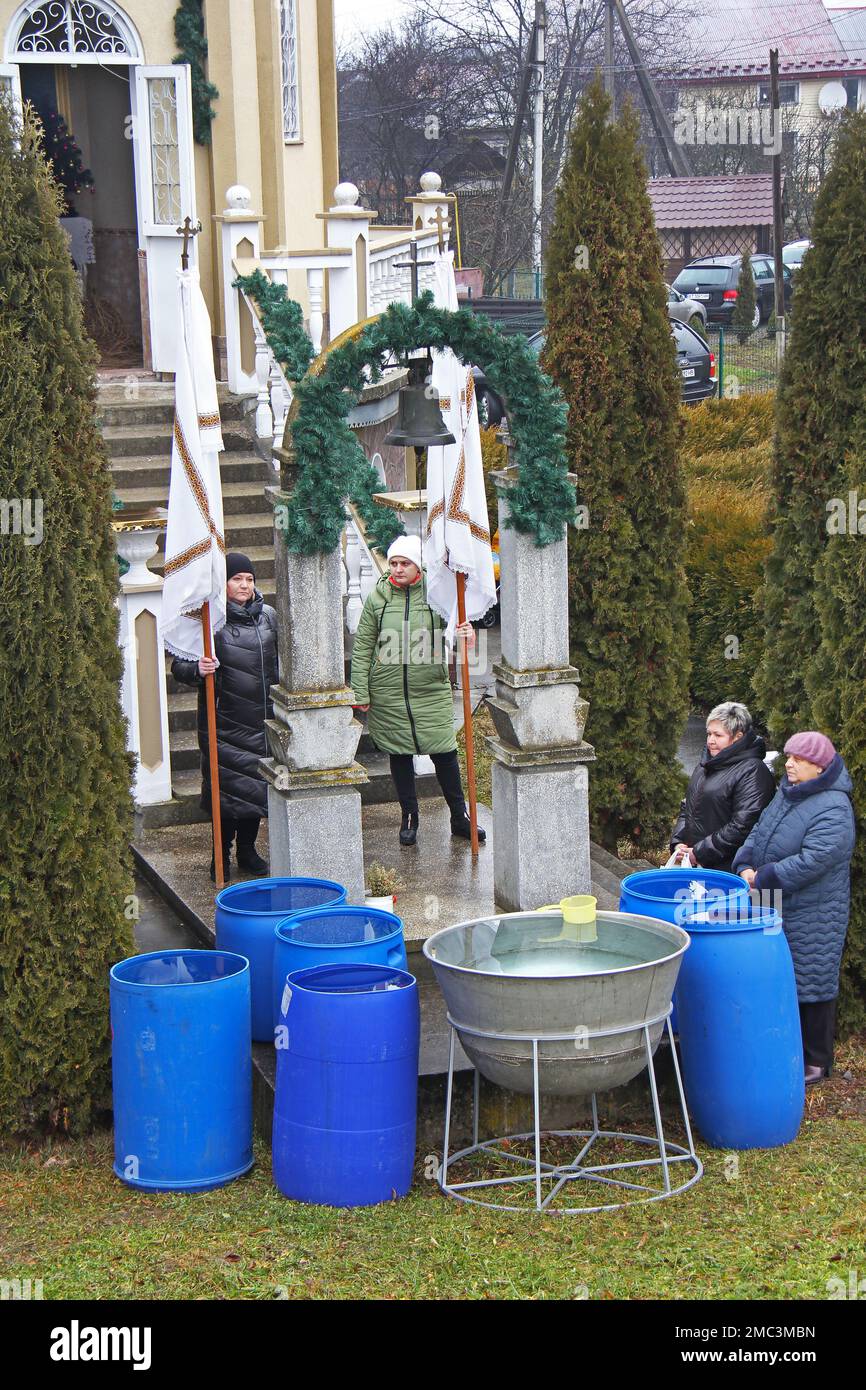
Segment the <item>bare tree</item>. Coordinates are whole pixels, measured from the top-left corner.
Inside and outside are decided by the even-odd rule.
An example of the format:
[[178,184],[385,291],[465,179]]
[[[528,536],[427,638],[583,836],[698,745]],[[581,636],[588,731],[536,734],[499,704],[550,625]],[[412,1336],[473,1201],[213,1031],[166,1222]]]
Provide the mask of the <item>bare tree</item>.
[[[515,122],[522,72],[535,14],[535,0],[479,0],[455,5],[454,0],[419,0],[416,9],[399,24],[359,40],[340,60],[341,151],[345,176],[363,180],[365,192],[388,217],[426,168],[460,167],[469,145],[484,145],[472,132],[497,130],[507,139]],[[603,61],[604,0],[547,0],[547,21],[542,226],[549,226],[554,195],[580,93]],[[484,188],[459,188],[465,258],[482,265],[499,281],[513,268],[530,264],[532,227],[532,149],[528,124],[523,129],[513,187],[499,216],[496,160],[491,160]],[[648,62],[660,54],[664,64],[680,65],[689,59],[677,45],[677,12],[686,0],[658,3],[653,0],[635,0],[627,7]],[[622,96],[629,85],[630,60],[620,38],[615,48],[616,86]]]

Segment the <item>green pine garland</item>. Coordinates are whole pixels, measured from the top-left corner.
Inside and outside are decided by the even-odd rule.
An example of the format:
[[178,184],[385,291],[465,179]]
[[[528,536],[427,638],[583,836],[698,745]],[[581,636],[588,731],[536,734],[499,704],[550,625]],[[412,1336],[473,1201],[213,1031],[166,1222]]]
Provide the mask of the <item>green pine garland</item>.
[[219,97],[219,91],[206,77],[205,65],[208,53],[208,46],[204,34],[204,21],[201,0],[181,0],[174,17],[174,31],[179,50],[172,62],[189,64],[191,71],[191,95],[193,115],[194,138],[198,144],[207,145],[211,143],[211,124],[216,114],[211,103]]
[[451,348],[461,361],[480,365],[493,388],[506,400],[519,470],[518,482],[509,492],[510,524],[543,546],[561,538],[563,524],[575,518],[574,493],[568,482],[564,443],[566,408],[560,393],[540,368],[536,356],[520,336],[506,337],[484,317],[466,309],[456,312],[435,307],[431,293],[424,292],[411,307],[394,303],[359,335],[327,355],[320,373],[307,373],[313,349],[303,329],[300,308],[287,298],[286,291],[257,272],[234,282],[257,302],[268,343],[290,380],[296,381],[297,412],[290,428],[299,475],[282,525],[288,548],[301,554],[326,553],[338,545],[345,522],[343,502],[349,496],[363,517],[369,536],[381,550],[403,530],[394,514],[373,504],[372,495],[382,485],[346,420],[367,383],[363,370],[369,366],[373,380],[380,380],[386,361],[424,347]]

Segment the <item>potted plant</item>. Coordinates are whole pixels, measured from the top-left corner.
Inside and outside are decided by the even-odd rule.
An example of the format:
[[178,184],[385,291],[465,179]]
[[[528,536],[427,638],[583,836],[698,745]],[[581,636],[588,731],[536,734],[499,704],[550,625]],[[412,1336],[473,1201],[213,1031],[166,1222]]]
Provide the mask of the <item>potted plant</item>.
[[397,889],[402,886],[398,871],[376,862],[371,865],[367,873],[368,889],[365,899],[366,905],[391,912],[395,911],[395,906],[397,899]]

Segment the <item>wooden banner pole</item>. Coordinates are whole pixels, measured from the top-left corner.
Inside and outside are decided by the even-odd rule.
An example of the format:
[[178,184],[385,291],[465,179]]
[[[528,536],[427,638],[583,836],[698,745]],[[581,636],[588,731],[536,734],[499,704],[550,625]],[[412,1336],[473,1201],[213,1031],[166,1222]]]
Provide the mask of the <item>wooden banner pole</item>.
[[[221,831],[221,816],[219,786],[216,714],[214,674],[205,676],[209,759],[215,874],[217,891],[221,890],[225,883],[223,865],[223,849]],[[206,659],[213,659],[213,651],[209,602],[204,602],[201,613],[204,653]]]
[[[471,849],[473,861],[478,859],[479,848],[477,818],[477,808],[471,702],[468,656],[468,640],[461,636],[461,667],[464,722],[471,833]],[[466,578],[465,573],[456,573],[458,609],[458,623],[463,624],[466,620],[465,590]]]

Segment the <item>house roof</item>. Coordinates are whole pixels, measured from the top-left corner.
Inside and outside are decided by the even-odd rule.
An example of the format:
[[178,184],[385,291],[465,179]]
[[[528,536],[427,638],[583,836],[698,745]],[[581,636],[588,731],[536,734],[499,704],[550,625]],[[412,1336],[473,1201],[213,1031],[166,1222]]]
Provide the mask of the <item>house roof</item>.
[[780,76],[787,78],[841,74],[866,70],[866,57],[853,54],[845,46],[821,0],[703,0],[697,7],[680,15],[678,48],[689,56],[685,64],[673,64],[668,76],[693,81],[706,81],[716,78],[750,78],[758,80],[769,77],[769,49],[778,47]]
[[647,183],[657,228],[662,231],[681,228],[773,225],[772,174],[651,179]]
[[866,67],[866,7],[827,11],[828,15],[838,38],[848,56]]

